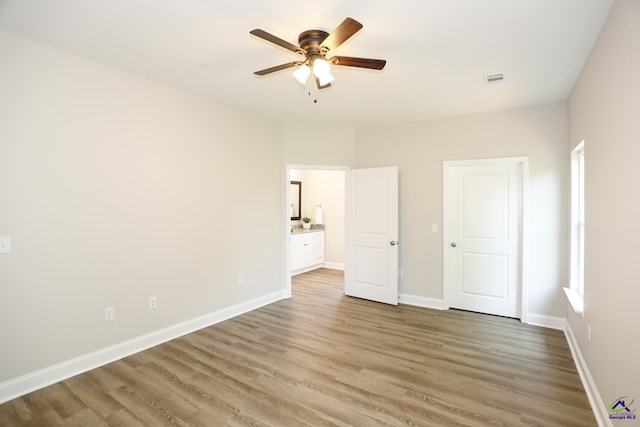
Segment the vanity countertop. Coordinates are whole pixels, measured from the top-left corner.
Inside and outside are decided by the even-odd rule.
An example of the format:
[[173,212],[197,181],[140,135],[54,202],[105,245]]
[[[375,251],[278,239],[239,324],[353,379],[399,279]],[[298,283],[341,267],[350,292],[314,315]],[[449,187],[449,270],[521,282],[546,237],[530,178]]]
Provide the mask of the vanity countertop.
[[312,227],[309,229],[304,229],[300,226],[296,227],[296,226],[292,227],[291,232],[292,235],[296,234],[311,233],[315,232],[324,231],[324,225],[320,225],[312,224]]

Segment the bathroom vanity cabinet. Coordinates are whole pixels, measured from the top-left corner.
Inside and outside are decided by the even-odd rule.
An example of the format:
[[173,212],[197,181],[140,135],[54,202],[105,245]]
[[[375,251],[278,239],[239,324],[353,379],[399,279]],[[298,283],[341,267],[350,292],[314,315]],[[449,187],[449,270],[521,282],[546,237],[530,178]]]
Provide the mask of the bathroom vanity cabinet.
[[325,234],[323,230],[316,231],[313,230],[309,231],[292,233],[290,242],[291,246],[290,250],[291,258],[291,276],[322,267],[324,262],[324,240]]

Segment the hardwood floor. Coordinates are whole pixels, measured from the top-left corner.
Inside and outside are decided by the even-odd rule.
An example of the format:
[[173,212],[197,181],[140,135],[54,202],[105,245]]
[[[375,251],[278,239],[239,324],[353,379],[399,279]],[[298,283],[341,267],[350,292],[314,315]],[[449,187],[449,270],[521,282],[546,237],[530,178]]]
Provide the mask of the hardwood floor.
[[342,272],[323,269],[293,277],[293,298],[276,303],[172,341],[0,405],[0,426],[134,426],[187,425],[360,426],[388,425],[393,426],[590,426],[596,423],[562,332],[522,324],[517,320],[454,310],[438,311],[402,305],[396,307],[343,296]]

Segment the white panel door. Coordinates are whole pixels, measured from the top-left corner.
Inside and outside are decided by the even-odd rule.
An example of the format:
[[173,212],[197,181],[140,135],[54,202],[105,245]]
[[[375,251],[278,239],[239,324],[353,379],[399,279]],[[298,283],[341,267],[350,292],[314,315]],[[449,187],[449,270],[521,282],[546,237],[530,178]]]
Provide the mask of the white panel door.
[[345,295],[396,305],[398,301],[398,174],[396,166],[380,168],[351,170],[347,172],[346,188],[345,259]]
[[449,305],[455,308],[512,317],[520,317],[522,206],[522,167],[520,162],[500,161],[494,164],[476,164],[448,166],[448,184],[445,197],[447,217],[446,221],[449,267],[445,281],[448,287]]

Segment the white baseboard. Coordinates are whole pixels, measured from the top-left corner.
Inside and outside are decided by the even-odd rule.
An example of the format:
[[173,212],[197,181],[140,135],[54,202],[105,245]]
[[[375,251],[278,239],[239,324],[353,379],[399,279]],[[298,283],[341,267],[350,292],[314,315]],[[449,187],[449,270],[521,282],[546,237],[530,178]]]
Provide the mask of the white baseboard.
[[[445,300],[405,294],[399,294],[399,303],[404,304],[433,309],[442,310],[446,309],[444,302]],[[559,330],[565,330],[566,319],[533,313],[528,313],[527,322],[529,324]]]
[[603,402],[581,352],[574,334],[568,321],[564,330],[566,339],[572,354],[573,358],[575,364],[596,420],[599,427],[614,427],[605,410],[606,407]]
[[565,330],[566,320],[565,318],[551,316],[535,313],[527,313],[526,323],[529,324],[557,330]]
[[295,270],[291,271],[291,276],[295,276],[301,274],[315,270],[319,268],[323,268],[325,264],[321,263],[305,267]]
[[283,291],[279,291],[237,304],[203,316],[196,318],[113,345],[37,371],[0,383],[0,404],[47,386],[123,358],[130,355],[204,328],[283,299]]
[[329,262],[325,262],[323,266],[324,268],[338,270],[344,270],[344,263]]
[[444,301],[442,299],[438,299],[419,296],[406,294],[399,294],[399,303],[404,304],[426,308],[441,310],[445,309],[444,305]]

